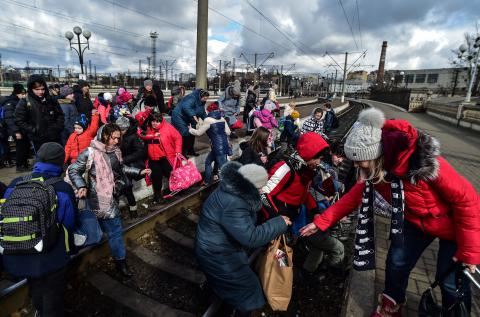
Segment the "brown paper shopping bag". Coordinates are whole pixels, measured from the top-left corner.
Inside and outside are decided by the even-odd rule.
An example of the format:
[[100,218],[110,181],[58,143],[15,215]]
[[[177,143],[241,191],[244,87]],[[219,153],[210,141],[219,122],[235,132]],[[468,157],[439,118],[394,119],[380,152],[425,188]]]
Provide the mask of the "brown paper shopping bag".
[[259,257],[257,261],[257,270],[266,298],[273,311],[286,311],[288,307],[291,298],[293,282],[293,265],[292,261],[293,251],[286,243],[284,235],[280,235],[276,240],[271,241],[267,248]]

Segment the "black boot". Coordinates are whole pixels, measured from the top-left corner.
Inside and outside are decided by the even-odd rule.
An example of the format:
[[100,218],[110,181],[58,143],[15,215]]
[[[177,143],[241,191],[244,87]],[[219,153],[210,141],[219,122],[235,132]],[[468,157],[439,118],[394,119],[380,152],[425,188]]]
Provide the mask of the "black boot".
[[115,263],[117,271],[124,277],[129,278],[131,278],[133,275],[126,265],[126,260],[124,259],[122,260],[115,260]]

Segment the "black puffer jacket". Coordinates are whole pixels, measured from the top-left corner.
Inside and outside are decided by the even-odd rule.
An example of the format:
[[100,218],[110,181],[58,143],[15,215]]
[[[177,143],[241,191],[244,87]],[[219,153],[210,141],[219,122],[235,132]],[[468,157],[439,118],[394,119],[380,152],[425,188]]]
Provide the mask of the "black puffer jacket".
[[91,113],[93,109],[93,103],[89,97],[84,96],[82,91],[78,89],[75,93],[75,106],[76,104],[78,114],[85,114],[89,121],[91,120]]
[[4,123],[9,135],[13,136],[15,133],[19,131],[19,129],[17,125],[16,127],[15,120],[15,111],[16,107],[20,100],[16,95],[9,95],[5,100],[3,105],[4,113]]
[[[61,133],[64,128],[64,114],[57,100],[50,96],[48,90],[46,83],[43,77],[39,75],[31,75],[28,81],[27,87],[27,98],[24,100],[20,100],[15,110],[15,124],[19,129],[21,133],[28,136],[33,142],[38,144],[48,142],[54,142],[61,143]],[[40,99],[34,94],[32,89],[35,82],[42,84],[45,88],[44,98]]]
[[123,162],[125,165],[141,169],[145,169],[146,152],[144,144],[142,140],[138,137],[137,132],[137,125],[135,120],[130,119],[130,127],[122,138],[122,142],[120,147],[122,154],[123,158]]

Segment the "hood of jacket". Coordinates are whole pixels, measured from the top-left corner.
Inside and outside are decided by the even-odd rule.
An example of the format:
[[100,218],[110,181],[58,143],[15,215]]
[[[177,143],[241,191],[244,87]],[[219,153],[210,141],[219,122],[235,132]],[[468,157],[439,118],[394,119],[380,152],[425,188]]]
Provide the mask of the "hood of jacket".
[[406,177],[414,184],[421,180],[426,181],[431,181],[437,178],[439,170],[439,164],[437,158],[440,154],[440,145],[437,139],[422,131],[415,129],[408,121],[402,120],[386,120],[382,129],[382,144],[383,148],[385,169],[390,172],[399,177]]
[[257,188],[248,180],[242,175],[237,170],[242,166],[240,163],[231,161],[225,164],[222,168],[220,173],[221,173],[220,189],[223,191],[238,197],[243,200],[247,202],[251,209],[255,211],[261,208],[261,201],[260,194]]
[[45,80],[42,75],[36,74],[34,74],[29,77],[27,84],[27,93],[28,95],[36,100],[40,101],[40,97],[39,99],[33,92],[33,85],[35,82],[39,83],[44,86],[45,90],[44,97],[46,100],[50,96],[47,84]]
[[301,135],[297,142],[297,147],[296,149],[299,155],[303,160],[307,161],[311,159],[317,155],[321,151],[329,146],[327,142],[318,134],[314,132],[308,132]]

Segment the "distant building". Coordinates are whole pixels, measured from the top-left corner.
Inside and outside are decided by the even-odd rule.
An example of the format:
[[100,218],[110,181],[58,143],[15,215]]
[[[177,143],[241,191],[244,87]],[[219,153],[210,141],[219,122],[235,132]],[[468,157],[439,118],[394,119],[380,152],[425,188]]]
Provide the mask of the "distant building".
[[351,80],[360,81],[366,82],[368,79],[368,73],[367,71],[359,70],[361,71],[356,71],[348,73],[347,76],[347,80]]
[[[468,83],[468,71],[464,68],[441,68],[437,69],[402,70],[389,71],[394,74],[396,86],[417,89],[427,89],[432,90],[433,93],[451,93],[455,86],[455,93],[462,93],[466,92]],[[404,75],[399,74],[403,71]]]
[[189,81],[190,80],[195,78],[195,74],[191,73],[180,73],[179,76],[179,82],[184,83]]

